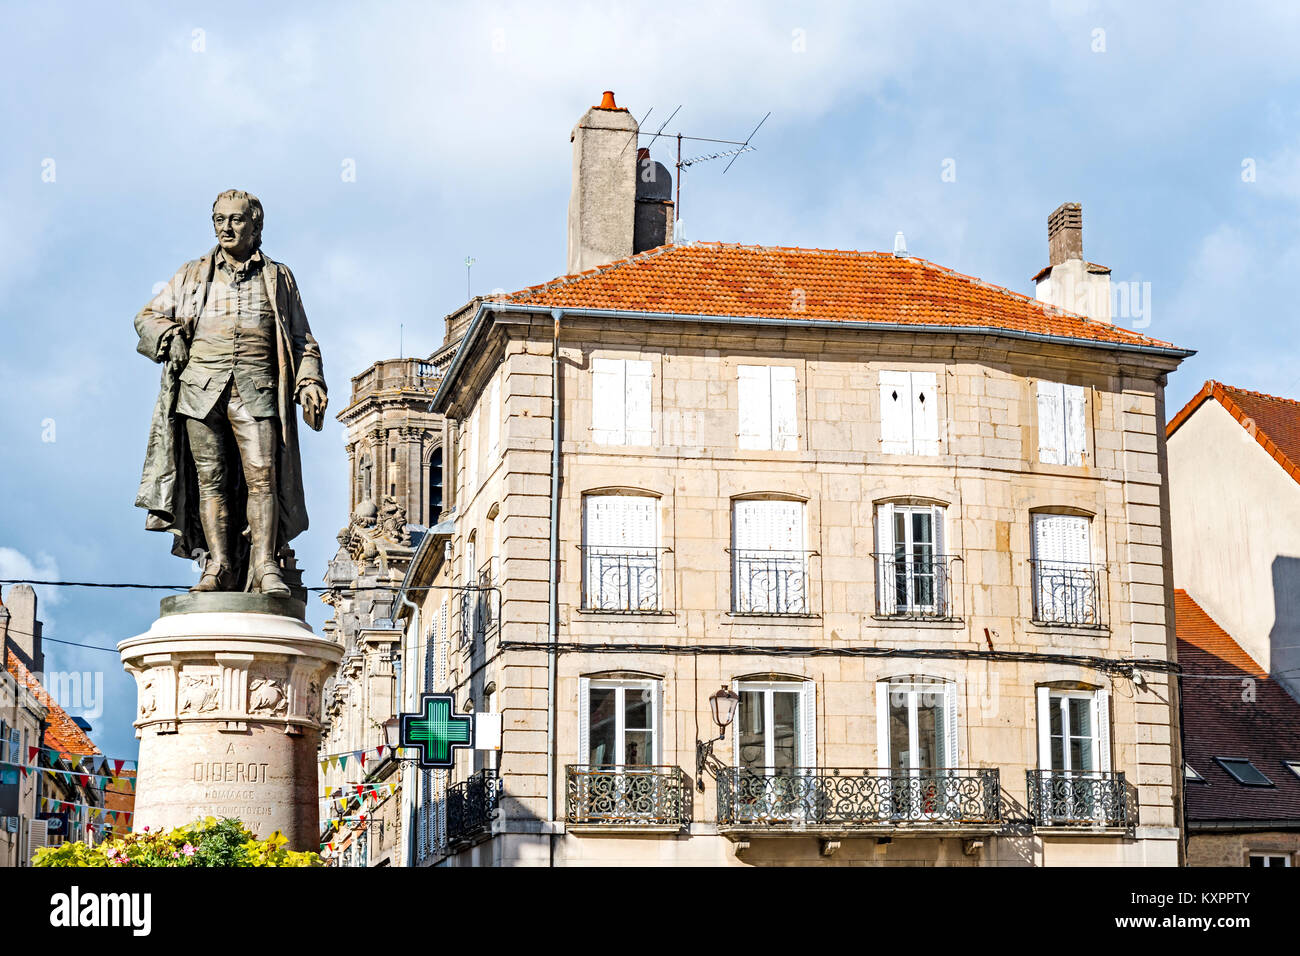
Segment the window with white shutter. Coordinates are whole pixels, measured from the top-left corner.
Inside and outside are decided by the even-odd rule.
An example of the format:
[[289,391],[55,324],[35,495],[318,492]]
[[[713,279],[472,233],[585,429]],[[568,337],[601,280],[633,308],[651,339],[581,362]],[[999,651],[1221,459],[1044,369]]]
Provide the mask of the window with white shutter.
[[466,499],[472,498],[478,487],[478,409],[477,405],[466,422],[464,432],[465,473],[467,490]]
[[1039,380],[1037,384],[1037,395],[1040,463],[1079,466],[1083,464],[1087,453],[1086,392],[1083,387]]
[[1071,515],[1035,514],[1033,518],[1033,555],[1034,619],[1039,622],[1071,626],[1100,627],[1100,571],[1092,562],[1089,518]]
[[592,359],[592,433],[594,443],[606,445],[626,445],[643,446],[652,444],[652,364],[649,360],[597,359]]
[[802,502],[784,500],[758,499],[736,501],[733,505],[732,563],[733,567],[733,610],[740,613],[791,614],[807,614],[807,554],[804,548],[804,506]]
[[881,370],[880,375],[881,426],[881,451],[887,454],[938,455],[939,449],[937,378],[935,372]]
[[741,449],[792,451],[798,450],[797,393],[797,377],[794,367],[739,365],[738,370],[738,409],[739,421],[738,444]]
[[489,419],[488,424],[488,453],[490,461],[494,462],[499,452],[501,415],[501,404],[500,377],[495,377],[491,384],[488,408]]
[[1056,824],[1089,824],[1110,822],[1122,816],[1125,794],[1118,778],[1110,774],[1110,695],[1108,689],[1084,690],[1062,690],[1041,686],[1037,690],[1039,757],[1037,804],[1040,822]]
[[916,505],[885,503],[878,506],[876,521],[877,549],[877,613],[886,616],[941,618],[951,616],[951,583],[949,579],[950,563],[945,547],[945,507],[937,505]]
[[641,495],[587,495],[584,500],[584,607],[595,610],[616,611],[655,611],[660,609],[660,581],[658,535],[658,498]]

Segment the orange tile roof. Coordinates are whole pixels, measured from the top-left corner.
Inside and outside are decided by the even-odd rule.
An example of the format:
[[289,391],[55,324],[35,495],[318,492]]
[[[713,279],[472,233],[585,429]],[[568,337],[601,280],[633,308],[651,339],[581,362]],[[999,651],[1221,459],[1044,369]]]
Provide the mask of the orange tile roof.
[[48,711],[43,746],[65,753],[84,755],[96,755],[101,752],[89,737],[48,693],[36,677],[18,659],[10,649],[7,654],[7,668],[10,674],[25,685]]
[[1178,640],[1236,669],[1258,678],[1268,678],[1267,672],[1244,651],[1236,641],[1214,621],[1184,589],[1175,589],[1175,606],[1176,628]]
[[1169,438],[1208,398],[1213,398],[1238,421],[1293,479],[1300,481],[1300,401],[1293,400],[1225,385],[1210,379],[1202,388],[1168,423],[1166,433]]
[[720,243],[666,245],[580,274],[563,277],[513,293],[505,301],[551,307],[654,312],[658,313],[904,324],[922,327],[953,326],[1053,336],[1093,343],[1166,349],[1171,345],[1118,326],[1060,310],[1035,299],[913,257],[896,257],[890,253],[733,245]]

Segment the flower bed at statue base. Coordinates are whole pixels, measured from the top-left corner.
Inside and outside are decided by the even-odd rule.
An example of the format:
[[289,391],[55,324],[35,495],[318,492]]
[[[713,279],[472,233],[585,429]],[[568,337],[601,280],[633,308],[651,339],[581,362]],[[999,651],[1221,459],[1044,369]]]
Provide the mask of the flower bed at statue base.
[[201,821],[169,831],[130,833],[126,837],[91,846],[82,842],[66,842],[58,846],[37,850],[31,865],[41,867],[307,867],[324,865],[318,853],[286,850],[287,838],[277,831],[261,841],[238,820],[208,817]]

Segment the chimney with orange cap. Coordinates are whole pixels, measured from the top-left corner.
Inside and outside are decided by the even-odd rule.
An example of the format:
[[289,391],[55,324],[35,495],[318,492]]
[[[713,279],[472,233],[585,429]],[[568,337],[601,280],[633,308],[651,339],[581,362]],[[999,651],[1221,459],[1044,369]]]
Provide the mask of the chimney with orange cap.
[[633,254],[637,180],[637,122],[627,110],[617,106],[613,91],[605,91],[599,105],[589,108],[571,133],[573,152],[572,184],[568,215],[567,273],[574,273],[588,270]]

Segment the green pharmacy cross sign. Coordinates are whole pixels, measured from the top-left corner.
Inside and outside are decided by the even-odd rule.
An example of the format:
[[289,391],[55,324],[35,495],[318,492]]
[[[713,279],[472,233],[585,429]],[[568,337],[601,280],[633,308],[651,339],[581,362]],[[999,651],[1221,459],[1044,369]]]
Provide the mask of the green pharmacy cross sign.
[[421,702],[421,712],[400,714],[402,748],[419,749],[418,766],[424,769],[444,769],[453,767],[455,750],[472,748],[474,740],[474,715],[455,715],[452,695],[423,695]]

